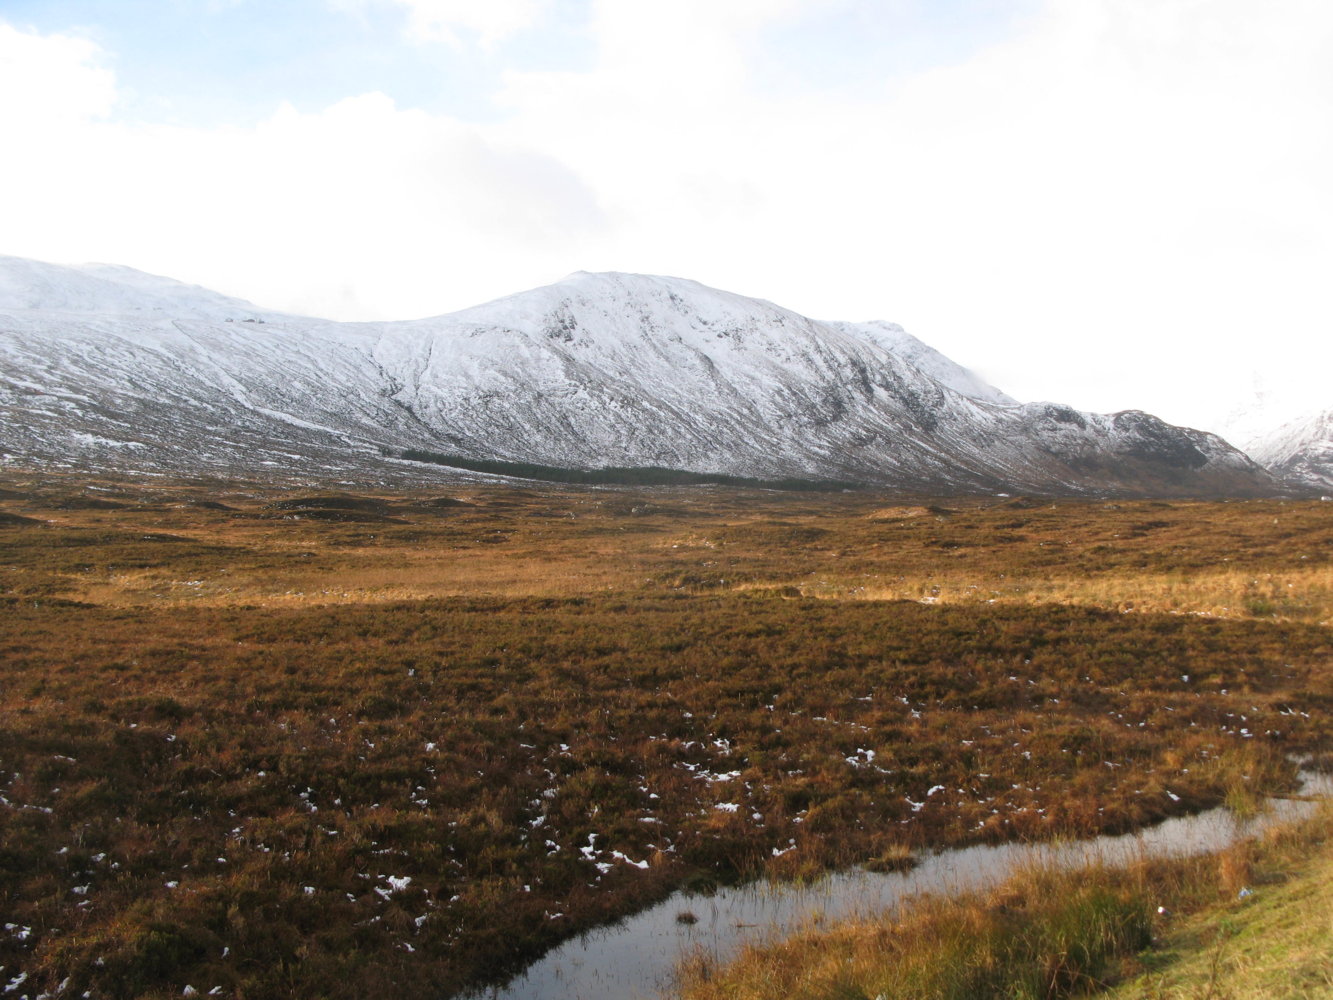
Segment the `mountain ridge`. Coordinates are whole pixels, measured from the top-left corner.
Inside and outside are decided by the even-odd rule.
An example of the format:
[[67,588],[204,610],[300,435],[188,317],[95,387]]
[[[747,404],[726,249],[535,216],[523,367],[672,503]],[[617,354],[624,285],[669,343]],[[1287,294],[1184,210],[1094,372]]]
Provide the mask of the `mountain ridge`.
[[848,481],[912,491],[1269,496],[1279,488],[1267,474],[1215,435],[1172,426],[1144,413],[1088,414],[1053,403],[1018,403],[892,323],[823,323],[774,305],[679,278],[579,271],[556,283],[445,315],[401,322],[341,323],[271,312],[193,286],[117,268],[76,269],[0,257],[0,410],[9,428],[1,447],[5,464],[200,474],[258,473],[321,479],[430,474],[388,457],[410,451],[574,469],[651,467],[764,480],[798,479]]

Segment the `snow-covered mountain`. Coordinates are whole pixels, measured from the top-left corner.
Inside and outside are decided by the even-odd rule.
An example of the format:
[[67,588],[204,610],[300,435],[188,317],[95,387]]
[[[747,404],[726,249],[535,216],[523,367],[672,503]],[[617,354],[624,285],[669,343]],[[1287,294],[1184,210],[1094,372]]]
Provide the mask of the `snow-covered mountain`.
[[1215,435],[1174,427],[1140,411],[1092,415],[1050,403],[1019,404],[892,324],[821,323],[772,305],[674,278],[577,273],[555,284],[437,318],[391,323],[341,323],[274,313],[194,287],[115,266],[66,267],[0,257],[0,461],[10,465],[320,480],[426,478],[443,470],[402,460],[403,451],[571,468],[658,467],[750,477],[842,480],[934,491],[1257,495],[1274,491],[1274,480]]
[[1256,373],[1249,390],[1236,395],[1227,411],[1205,426],[1232,442],[1276,477],[1294,488],[1327,492],[1333,488],[1333,410],[1329,410],[1326,372],[1315,358],[1307,371],[1289,371],[1279,380]]
[[1296,484],[1301,484],[1333,493],[1333,408],[1289,422],[1248,444],[1247,451],[1253,458],[1276,476]]

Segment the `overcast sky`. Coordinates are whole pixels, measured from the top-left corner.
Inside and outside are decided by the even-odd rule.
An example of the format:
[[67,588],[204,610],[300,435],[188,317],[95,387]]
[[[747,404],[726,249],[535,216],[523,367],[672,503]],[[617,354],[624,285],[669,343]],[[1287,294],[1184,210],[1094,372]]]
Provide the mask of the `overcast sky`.
[[64,263],[112,261],[198,283],[275,308],[338,318],[411,318],[450,311],[588,269],[682,275],[828,319],[891,319],[1021,399],[1058,399],[1089,410],[1148,409],[1176,422],[1207,426],[1262,385],[1283,409],[1333,407],[1333,3],[1320,0],[335,0],[0,0],[0,252]]

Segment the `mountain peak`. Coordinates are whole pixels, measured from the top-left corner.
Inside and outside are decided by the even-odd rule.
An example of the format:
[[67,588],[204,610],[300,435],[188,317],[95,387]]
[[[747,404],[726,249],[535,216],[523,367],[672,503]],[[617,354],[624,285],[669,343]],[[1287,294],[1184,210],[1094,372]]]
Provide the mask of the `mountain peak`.
[[292,317],[267,325],[237,300],[130,269],[41,265],[9,260],[0,262],[0,420],[12,431],[5,443],[8,464],[224,475],[232,469],[317,480],[369,477],[433,478],[440,470],[400,461],[406,455],[532,464],[567,469],[648,466],[752,478],[851,481],[922,492],[1253,494],[1272,492],[1273,482],[1259,469],[1216,437],[1144,419],[1087,414],[1057,405],[1020,405],[891,323],[824,323],[775,305],[679,278],[621,273],[576,273],[557,282],[445,316],[400,323],[346,324]]

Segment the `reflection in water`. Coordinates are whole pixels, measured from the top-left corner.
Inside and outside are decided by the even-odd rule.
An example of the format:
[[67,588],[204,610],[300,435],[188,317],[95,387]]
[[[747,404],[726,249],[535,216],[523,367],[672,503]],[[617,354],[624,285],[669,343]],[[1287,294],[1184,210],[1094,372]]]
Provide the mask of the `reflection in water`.
[[[678,893],[658,905],[611,926],[588,932],[554,949],[505,986],[476,994],[479,1000],[628,1000],[655,997],[671,988],[673,970],[682,954],[700,948],[724,959],[745,942],[785,935],[821,919],[849,918],[890,908],[906,897],[922,893],[962,893],[996,886],[1025,864],[1072,867],[1099,862],[1120,867],[1142,858],[1180,857],[1219,850],[1274,825],[1308,816],[1315,808],[1315,802],[1275,798],[1264,812],[1243,821],[1224,809],[1173,819],[1131,834],[1058,844],[1011,844],[965,848],[928,855],[910,872],[883,874],[854,869],[804,885],[762,882],[721,889],[709,897]],[[1304,796],[1333,795],[1333,779],[1302,771]],[[693,923],[677,921],[683,911],[697,918]]]

